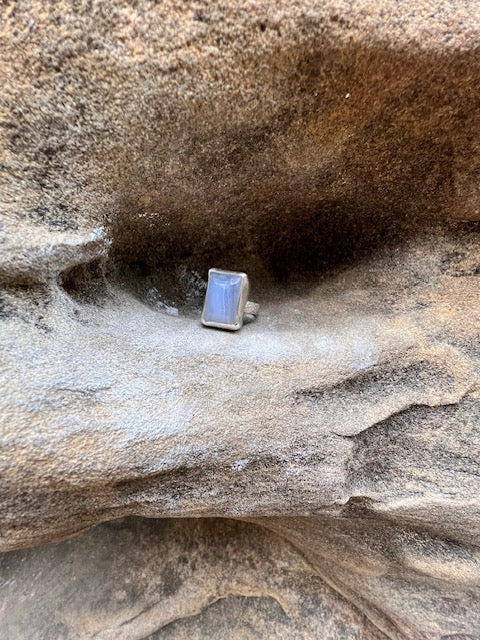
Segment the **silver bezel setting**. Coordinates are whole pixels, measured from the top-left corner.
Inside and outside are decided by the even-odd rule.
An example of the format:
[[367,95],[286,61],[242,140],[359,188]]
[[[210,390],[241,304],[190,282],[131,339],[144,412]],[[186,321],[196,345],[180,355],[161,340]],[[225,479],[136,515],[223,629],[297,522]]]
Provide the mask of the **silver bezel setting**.
[[[208,274],[208,282],[204,305],[202,312],[201,321],[204,326],[236,331],[242,328],[244,317],[244,311],[247,301],[249,293],[249,283],[247,273],[219,269],[217,268],[210,268]],[[236,312],[236,319],[235,323],[222,323],[207,321],[204,316],[205,312],[206,302],[211,281],[210,276],[214,273],[225,275],[234,275],[241,276],[242,280],[240,294]]]

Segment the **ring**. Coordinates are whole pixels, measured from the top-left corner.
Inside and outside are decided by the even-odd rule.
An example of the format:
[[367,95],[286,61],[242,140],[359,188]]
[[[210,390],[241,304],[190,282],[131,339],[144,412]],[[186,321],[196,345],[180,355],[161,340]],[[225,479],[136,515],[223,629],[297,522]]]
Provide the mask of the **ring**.
[[259,311],[259,304],[248,301],[249,289],[249,283],[247,274],[242,272],[228,271],[215,268],[210,268],[208,275],[208,284],[201,319],[202,324],[206,326],[230,330],[240,330],[244,323],[255,319]]

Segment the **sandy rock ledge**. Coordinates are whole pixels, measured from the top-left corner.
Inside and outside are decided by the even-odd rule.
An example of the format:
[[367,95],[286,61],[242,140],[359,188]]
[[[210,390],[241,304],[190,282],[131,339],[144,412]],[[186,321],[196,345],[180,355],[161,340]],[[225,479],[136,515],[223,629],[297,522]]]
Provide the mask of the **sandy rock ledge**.
[[[171,639],[480,640],[480,198],[479,5],[475,2],[342,2],[271,2],[48,3],[33,1],[2,3],[0,20],[0,357],[0,636],[10,640]],[[247,270],[262,315],[237,334],[205,329],[198,322],[209,266]]]

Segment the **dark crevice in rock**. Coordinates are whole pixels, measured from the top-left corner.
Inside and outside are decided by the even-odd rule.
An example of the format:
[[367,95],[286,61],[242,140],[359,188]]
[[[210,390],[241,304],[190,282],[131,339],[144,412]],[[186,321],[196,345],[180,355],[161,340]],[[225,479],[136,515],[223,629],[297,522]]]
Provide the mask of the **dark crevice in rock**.
[[58,284],[64,291],[76,301],[87,303],[98,302],[106,296],[106,289],[107,283],[105,275],[105,267],[103,259],[94,259],[94,260],[76,265],[62,272],[58,277]]

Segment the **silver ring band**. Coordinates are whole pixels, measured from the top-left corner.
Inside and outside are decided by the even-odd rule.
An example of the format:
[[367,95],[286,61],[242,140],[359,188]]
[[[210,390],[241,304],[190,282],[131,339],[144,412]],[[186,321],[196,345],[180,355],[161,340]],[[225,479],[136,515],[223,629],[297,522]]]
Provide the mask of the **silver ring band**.
[[244,309],[244,313],[247,315],[251,315],[255,318],[258,316],[259,312],[260,305],[257,303],[251,301],[247,301]]

